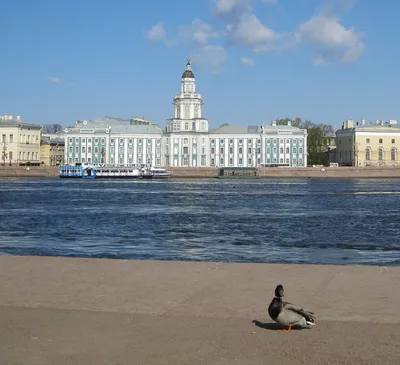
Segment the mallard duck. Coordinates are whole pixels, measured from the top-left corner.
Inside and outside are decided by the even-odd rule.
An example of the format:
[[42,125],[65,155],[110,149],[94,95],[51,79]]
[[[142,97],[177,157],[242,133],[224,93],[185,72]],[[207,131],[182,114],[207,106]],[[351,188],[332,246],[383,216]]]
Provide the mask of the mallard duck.
[[288,326],[288,329],[280,330],[283,332],[287,332],[291,331],[293,325],[298,325],[303,327],[307,327],[314,326],[316,317],[313,312],[307,311],[291,303],[282,301],[282,297],[284,296],[284,290],[282,285],[278,285],[275,290],[275,296],[271,302],[268,308],[268,312],[271,318],[276,322],[283,325]]

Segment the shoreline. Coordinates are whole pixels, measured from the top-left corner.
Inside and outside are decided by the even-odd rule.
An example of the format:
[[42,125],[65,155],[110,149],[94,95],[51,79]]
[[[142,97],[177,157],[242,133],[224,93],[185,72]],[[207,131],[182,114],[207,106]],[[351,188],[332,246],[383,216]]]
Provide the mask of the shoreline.
[[378,268],[400,268],[400,264],[390,265],[392,264],[366,263],[322,263],[294,262],[274,262],[252,261],[228,261],[206,260],[171,259],[151,258],[139,258],[109,257],[94,257],[82,255],[82,256],[55,255],[47,254],[38,255],[32,254],[20,254],[8,253],[6,254],[0,254],[0,258],[4,256],[9,257],[26,257],[35,258],[39,257],[51,259],[57,259],[61,260],[66,259],[89,260],[96,260],[132,262],[168,263],[203,264],[226,265],[252,265],[285,266],[294,266],[327,267],[335,268],[336,267],[355,267]]
[[[309,167],[305,168],[258,168],[257,179],[264,179],[358,179],[362,178],[371,179],[375,179],[400,178],[400,167],[338,167],[312,168]],[[59,179],[57,167],[29,167],[29,171],[26,167],[4,166],[0,166],[0,178],[5,177],[19,177],[52,178]],[[218,174],[219,169],[215,168],[178,168],[171,167],[166,170],[171,174],[170,179],[180,179],[184,178],[197,179],[202,179],[215,178]],[[236,178],[227,178],[221,179],[224,181],[236,181]],[[253,179],[240,179],[247,181]]]
[[[265,301],[273,295],[273,290],[278,282],[282,282],[289,298],[303,306],[307,295],[324,294],[325,298],[320,295],[315,297],[312,305],[319,314],[319,320],[363,321],[368,308],[361,306],[358,313],[351,313],[340,305],[325,313],[322,307],[327,298],[340,304],[335,297],[340,293],[341,299],[344,295],[353,307],[356,298],[375,301],[379,298],[392,298],[390,310],[395,310],[388,319],[379,313],[380,308],[368,313],[368,319],[400,324],[400,313],[396,309],[400,304],[400,293],[396,290],[400,267],[392,266],[336,265],[202,262],[81,258],[38,256],[22,256],[2,255],[0,259],[0,266],[2,293],[0,300],[0,305],[35,306],[48,306],[60,309],[89,309],[135,313],[150,313],[191,314],[195,306],[198,314],[216,317],[224,316],[245,317],[259,310],[264,311]],[[228,302],[221,297],[215,301],[210,297],[206,304],[202,299],[203,308],[199,303],[187,306],[186,300],[200,290],[206,296],[212,293],[225,292]],[[248,298],[248,308],[240,306],[242,298],[229,295],[230,287],[243,292],[256,294],[255,290],[263,289],[263,293],[252,299]],[[116,297],[95,303],[91,299],[107,292],[120,293]],[[149,294],[153,300],[151,308],[141,305],[149,302]],[[135,297],[135,304],[126,302],[126,299]],[[134,289],[144,295],[138,297],[133,293]],[[51,297],[44,296],[51,293]]]
[[[9,364],[49,365],[86,364],[170,364],[183,365],[218,364],[222,365],[265,364],[266,358],[272,363],[298,365],[306,363],[344,365],[398,363],[400,356],[398,324],[400,324],[398,280],[400,268],[320,265],[242,264],[207,262],[148,261],[21,256],[0,256],[0,338],[3,362]],[[315,312],[318,324],[310,330],[294,330],[289,333],[280,333],[268,315],[267,307],[273,296],[274,288],[279,283],[284,285],[287,300]]]

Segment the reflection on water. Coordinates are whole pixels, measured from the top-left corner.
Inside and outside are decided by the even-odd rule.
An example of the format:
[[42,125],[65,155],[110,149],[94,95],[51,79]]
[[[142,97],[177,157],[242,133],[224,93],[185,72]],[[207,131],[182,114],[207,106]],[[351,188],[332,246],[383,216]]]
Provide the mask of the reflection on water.
[[0,179],[0,254],[43,255],[143,259],[247,262],[400,265],[400,185],[398,180],[383,179],[363,180],[318,180],[308,179],[278,180],[226,181],[214,179],[204,180],[132,181],[33,179],[10,179]]

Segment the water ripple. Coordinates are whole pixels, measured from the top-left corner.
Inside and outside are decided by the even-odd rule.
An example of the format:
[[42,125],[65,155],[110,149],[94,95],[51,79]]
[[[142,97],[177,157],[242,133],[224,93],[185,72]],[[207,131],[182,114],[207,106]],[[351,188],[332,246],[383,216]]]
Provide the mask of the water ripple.
[[0,179],[0,254],[138,259],[244,262],[382,265],[400,266],[400,186],[397,179],[350,180],[276,179],[247,181],[195,180],[190,179],[165,181],[93,180],[21,179]]

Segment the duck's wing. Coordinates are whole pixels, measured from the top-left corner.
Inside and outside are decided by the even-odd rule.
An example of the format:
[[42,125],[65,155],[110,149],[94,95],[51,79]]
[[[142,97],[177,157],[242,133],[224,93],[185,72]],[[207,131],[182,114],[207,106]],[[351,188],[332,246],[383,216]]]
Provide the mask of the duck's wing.
[[306,321],[313,322],[316,318],[315,314],[313,312],[305,310],[304,309],[293,304],[289,302],[283,302],[283,308],[286,310],[292,311],[300,315],[306,319]]

